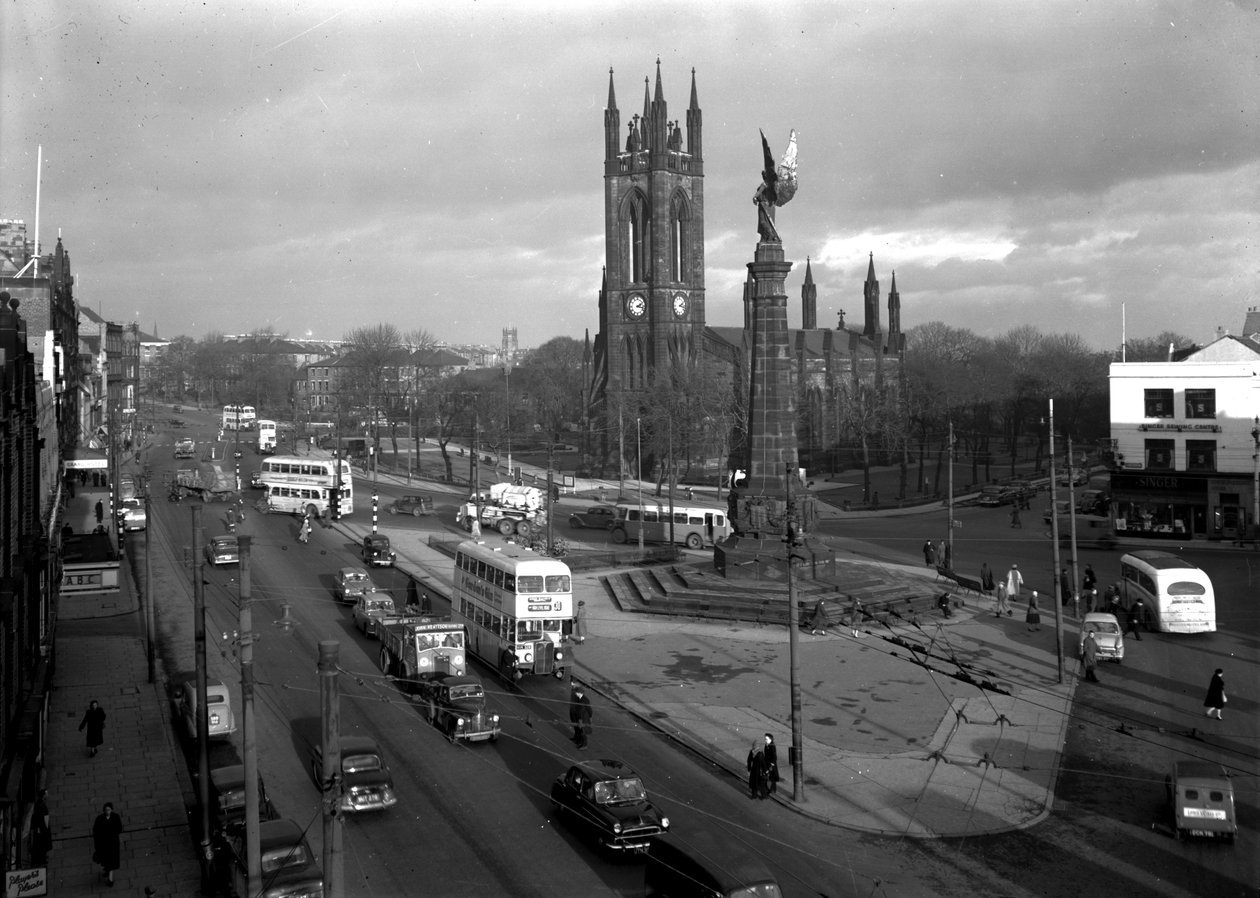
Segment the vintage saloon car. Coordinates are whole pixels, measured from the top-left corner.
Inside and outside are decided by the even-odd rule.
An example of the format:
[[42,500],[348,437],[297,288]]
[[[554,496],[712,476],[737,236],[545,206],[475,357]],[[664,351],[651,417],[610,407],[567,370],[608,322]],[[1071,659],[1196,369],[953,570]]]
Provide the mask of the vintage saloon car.
[[207,562],[214,565],[239,563],[239,545],[236,535],[226,535],[212,538],[206,546],[205,551]]
[[[390,771],[376,742],[369,737],[343,736],[339,739],[341,774],[339,808],[345,812],[387,809],[397,803]],[[315,743],[310,750],[310,769],[313,780],[324,791],[322,783],[322,747]]]
[[[226,738],[236,732],[237,726],[232,707],[231,695],[227,687],[221,680],[210,678],[206,683],[208,738]],[[198,727],[197,680],[190,677],[173,682],[170,688],[171,712],[190,740],[196,741]]]
[[569,518],[569,525],[573,528],[588,528],[606,530],[612,529],[616,519],[614,507],[604,505],[590,506],[583,511],[572,513]]
[[361,568],[353,566],[348,566],[340,569],[335,577],[336,594],[339,602],[348,603],[355,602],[357,598],[375,587],[367,572]]
[[633,769],[618,760],[600,759],[576,764],[553,782],[551,790],[552,805],[558,820],[563,818],[595,839],[599,845],[615,851],[645,851],[653,838],[667,831],[670,823],[648,799],[642,782]]
[[419,702],[425,711],[426,719],[446,735],[449,741],[495,741],[500,733],[499,715],[487,710],[483,684],[473,675],[435,674],[415,681]]
[[1115,615],[1110,613],[1091,612],[1085,615],[1078,639],[1078,655],[1083,655],[1086,633],[1093,632],[1098,649],[1098,660],[1113,660],[1118,663],[1123,661],[1125,651],[1123,631]]
[[389,537],[379,534],[363,536],[361,555],[364,563],[373,566],[393,566],[397,554],[392,550]]
[[1001,486],[987,486],[982,489],[977,501],[979,505],[987,507],[995,507],[1011,503],[1016,497],[1015,491],[1007,487]]
[[390,514],[407,514],[417,517],[432,513],[434,507],[433,498],[421,495],[407,494],[393,501],[388,508]]
[[261,891],[251,894],[248,885],[246,834],[243,829],[220,843],[214,859],[215,876],[221,893],[242,898],[290,898],[295,895],[304,898],[320,898],[323,894],[323,874],[300,826],[291,819],[262,821],[259,826],[260,862],[263,886]]
[[396,613],[395,605],[393,599],[388,595],[372,588],[359,595],[352,613],[354,624],[362,633],[368,636],[379,638],[377,627],[382,618]]
[[1219,764],[1202,761],[1177,761],[1165,782],[1168,802],[1171,807],[1174,836],[1179,839],[1188,836],[1219,838],[1232,842],[1238,830],[1234,797],[1234,788],[1224,768]]
[[[234,764],[210,769],[209,796],[212,820],[215,831],[231,836],[244,828],[246,816],[245,774],[243,765]],[[258,776],[259,810],[261,821],[276,819],[274,806],[268,796],[262,778]]]

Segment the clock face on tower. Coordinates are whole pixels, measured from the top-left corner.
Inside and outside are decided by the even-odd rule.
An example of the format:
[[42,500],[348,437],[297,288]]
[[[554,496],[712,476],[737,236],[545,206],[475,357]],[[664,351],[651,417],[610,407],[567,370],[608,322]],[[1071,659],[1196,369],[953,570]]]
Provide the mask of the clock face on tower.
[[675,318],[681,319],[686,316],[688,309],[688,302],[686,296],[680,293],[675,295],[672,304],[673,313]]
[[638,294],[634,294],[627,298],[625,305],[627,316],[634,320],[639,320],[645,315],[646,309],[646,302],[643,296]]

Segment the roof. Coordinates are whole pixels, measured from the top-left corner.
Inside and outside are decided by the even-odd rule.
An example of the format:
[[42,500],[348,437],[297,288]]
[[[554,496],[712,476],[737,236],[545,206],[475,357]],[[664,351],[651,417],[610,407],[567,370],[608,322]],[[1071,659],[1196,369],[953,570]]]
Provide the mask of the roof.
[[375,754],[379,756],[380,752],[377,742],[370,737],[362,736],[340,736],[339,741],[339,746],[342,754]]
[[1175,761],[1174,768],[1177,779],[1228,779],[1228,774],[1222,765],[1211,762],[1193,761]]
[[578,762],[575,766],[581,769],[596,781],[605,781],[639,776],[633,768],[621,761],[614,759],[596,759],[594,760]]

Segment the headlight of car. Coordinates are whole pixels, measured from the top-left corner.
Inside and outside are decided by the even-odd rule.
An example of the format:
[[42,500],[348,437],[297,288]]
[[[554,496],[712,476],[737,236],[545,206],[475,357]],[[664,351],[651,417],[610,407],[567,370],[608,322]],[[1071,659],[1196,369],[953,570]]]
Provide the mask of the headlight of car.
[[462,717],[458,717],[456,720],[456,727],[462,727],[466,725],[466,719]]
[[613,823],[612,830],[615,835],[619,835],[622,831],[622,827],[620,823]]
[[497,713],[491,715],[490,718],[492,723],[497,724],[499,721],[499,716]]
[[555,654],[555,660],[562,660],[564,656],[563,651],[557,650]]
[[669,817],[662,816],[660,824],[663,829],[668,829],[670,825]]

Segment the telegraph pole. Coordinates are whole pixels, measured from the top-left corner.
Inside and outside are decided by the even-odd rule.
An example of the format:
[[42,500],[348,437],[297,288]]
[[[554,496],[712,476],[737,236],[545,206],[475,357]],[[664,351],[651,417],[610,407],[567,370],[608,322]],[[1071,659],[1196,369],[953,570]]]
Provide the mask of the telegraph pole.
[[1055,478],[1054,413],[1053,398],[1049,402],[1049,448],[1050,470],[1050,494],[1052,506],[1052,534],[1053,572],[1055,585],[1055,624],[1058,682],[1063,683],[1064,677],[1063,631],[1061,584],[1059,573],[1062,569],[1059,543],[1057,514],[1055,512],[1055,504],[1057,496],[1057,487]]
[[786,575],[788,594],[789,657],[790,679],[790,708],[792,739],[793,800],[801,804],[804,800],[803,740],[801,719],[802,707],[798,657],[798,612],[793,573],[793,551],[792,538],[796,531],[795,510],[792,497],[792,480],[795,474],[789,462],[785,467],[787,519],[785,523],[786,545]]
[[255,727],[254,722],[254,690],[251,577],[250,579],[250,555],[251,537],[241,534],[238,538],[240,575],[239,592],[239,632],[242,702],[242,748],[245,784],[245,819],[248,890],[251,896],[261,892],[260,829],[260,815]]
[[210,839],[211,826],[209,808],[209,784],[207,678],[205,597],[202,562],[202,508],[199,502],[191,507],[192,518],[193,582],[195,610],[194,637],[197,701],[198,796],[200,812],[200,845],[203,883],[209,883],[213,850]]
[[143,597],[145,606],[145,624],[147,675],[148,682],[152,684],[155,680],[155,646],[154,635],[155,621],[154,602],[152,594],[152,576],[150,532],[153,519],[151,505],[151,484],[146,481],[144,492],[145,523],[144,546],[145,561]]
[[325,880],[324,898],[343,898],[342,818],[340,811],[341,786],[339,734],[339,685],[338,681],[339,645],[338,641],[326,640],[319,643],[318,671],[320,682],[322,729],[322,752],[321,789],[323,793],[323,852],[322,857]]

